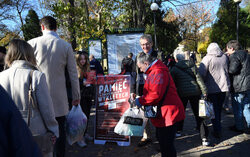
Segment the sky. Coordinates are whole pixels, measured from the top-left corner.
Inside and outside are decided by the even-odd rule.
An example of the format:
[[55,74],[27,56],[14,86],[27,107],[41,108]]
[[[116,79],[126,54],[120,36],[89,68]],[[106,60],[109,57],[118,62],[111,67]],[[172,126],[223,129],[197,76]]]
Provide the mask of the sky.
[[[187,4],[188,2],[195,3],[196,3],[200,0],[169,0],[172,2],[164,2],[161,9],[172,8],[176,13],[182,7],[180,6]],[[213,6],[213,13],[215,16],[217,11],[218,11],[220,0],[202,0],[206,3],[212,6]],[[40,19],[43,16],[40,8],[38,2],[38,0],[29,0],[30,4],[32,4],[34,6],[33,8],[37,13]],[[15,30],[13,29],[17,28],[17,24],[15,22],[11,21],[4,21],[4,22],[8,27],[11,30]],[[23,14],[23,17],[27,17],[26,16],[28,12],[29,11],[25,11]],[[242,1],[246,1],[248,0],[244,0]],[[14,12],[13,10],[13,14],[15,14]],[[19,19],[16,20],[20,21]],[[245,3],[240,3],[243,4]],[[152,1],[154,0],[150,0]]]

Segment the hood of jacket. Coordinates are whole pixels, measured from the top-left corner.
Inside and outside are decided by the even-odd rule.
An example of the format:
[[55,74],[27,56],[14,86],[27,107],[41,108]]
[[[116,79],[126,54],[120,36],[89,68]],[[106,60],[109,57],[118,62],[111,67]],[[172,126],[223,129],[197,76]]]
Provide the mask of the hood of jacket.
[[207,51],[207,55],[213,55],[219,57],[223,55],[223,53],[218,44],[216,43],[212,43],[208,46]]
[[192,68],[194,66],[194,62],[190,60],[180,60],[182,61],[178,61],[175,65],[177,67],[184,70],[187,69]]

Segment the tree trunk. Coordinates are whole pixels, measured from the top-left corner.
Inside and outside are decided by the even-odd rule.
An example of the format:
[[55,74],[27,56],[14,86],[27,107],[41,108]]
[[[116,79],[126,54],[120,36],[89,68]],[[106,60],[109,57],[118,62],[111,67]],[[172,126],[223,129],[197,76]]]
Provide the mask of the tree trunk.
[[73,50],[75,50],[77,45],[76,44],[76,36],[75,29],[73,27],[75,22],[74,9],[75,5],[74,7],[74,0],[69,0],[69,2],[71,6],[72,11],[70,11],[69,16],[68,23],[69,21],[69,27],[72,28],[72,31],[68,30],[68,35],[71,42],[71,43]]

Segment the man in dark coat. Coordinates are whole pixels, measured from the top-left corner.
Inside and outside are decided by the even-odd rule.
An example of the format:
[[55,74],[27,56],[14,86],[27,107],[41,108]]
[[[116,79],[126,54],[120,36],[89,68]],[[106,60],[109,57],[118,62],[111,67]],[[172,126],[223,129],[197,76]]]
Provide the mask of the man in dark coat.
[[241,46],[239,42],[235,40],[232,40],[227,43],[227,53],[229,56],[229,73],[231,76],[233,84],[232,98],[232,102],[235,121],[235,126],[230,127],[231,130],[239,132],[243,132],[244,128],[244,116],[247,123],[247,131],[249,134],[250,122],[250,69],[250,54],[245,50],[241,50]]
[[37,145],[33,140],[32,135],[29,129],[23,119],[19,111],[14,103],[10,97],[2,87],[0,85],[0,140],[0,156],[3,157],[42,157],[41,153]]
[[104,75],[104,72],[102,67],[99,61],[95,59],[94,55],[91,54],[89,57],[90,65],[91,70],[95,70],[97,76],[98,75]]

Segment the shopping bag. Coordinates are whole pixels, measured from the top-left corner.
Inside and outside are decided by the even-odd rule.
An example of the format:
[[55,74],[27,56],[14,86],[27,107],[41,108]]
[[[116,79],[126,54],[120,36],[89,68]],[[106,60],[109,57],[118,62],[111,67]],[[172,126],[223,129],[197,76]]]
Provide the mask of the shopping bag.
[[200,100],[199,101],[199,117],[210,119],[214,119],[215,118],[214,113],[213,104],[210,102],[206,100],[202,99]]
[[143,136],[143,132],[146,124],[147,122],[147,118],[144,117],[144,113],[141,109],[137,109],[135,106],[134,108],[130,108],[127,110],[126,110],[117,124],[114,130],[114,132],[120,135],[129,136]]
[[76,105],[78,106],[73,106],[69,113],[67,117],[66,124],[66,137],[69,144],[71,145],[76,142],[82,140],[84,133],[85,130],[87,125],[87,118],[85,114],[83,112],[80,105]]

